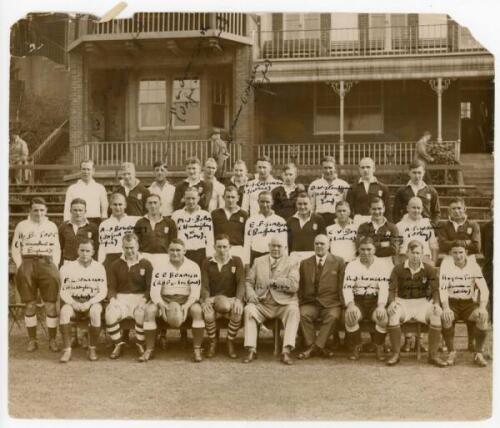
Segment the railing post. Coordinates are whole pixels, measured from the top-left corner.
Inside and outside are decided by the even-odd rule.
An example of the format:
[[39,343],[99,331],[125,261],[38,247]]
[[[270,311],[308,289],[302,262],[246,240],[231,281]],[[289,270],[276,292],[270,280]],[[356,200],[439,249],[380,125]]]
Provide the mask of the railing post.
[[442,142],[442,95],[445,90],[449,87],[450,83],[450,79],[443,79],[441,76],[436,79],[432,79],[428,81],[432,89],[436,92],[437,96],[437,142],[440,143]]

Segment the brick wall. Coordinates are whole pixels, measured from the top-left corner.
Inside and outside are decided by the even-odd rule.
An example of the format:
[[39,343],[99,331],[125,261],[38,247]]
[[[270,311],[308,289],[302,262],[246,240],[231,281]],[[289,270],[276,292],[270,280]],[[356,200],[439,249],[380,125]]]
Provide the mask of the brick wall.
[[70,147],[76,146],[80,144],[84,141],[84,124],[83,119],[84,97],[83,61],[82,55],[80,53],[72,52],[69,54],[70,74],[70,106],[69,121]]

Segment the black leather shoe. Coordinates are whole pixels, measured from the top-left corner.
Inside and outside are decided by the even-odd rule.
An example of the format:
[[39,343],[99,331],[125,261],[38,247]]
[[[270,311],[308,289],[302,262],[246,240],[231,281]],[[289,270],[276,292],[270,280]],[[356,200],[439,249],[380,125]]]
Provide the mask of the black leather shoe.
[[236,353],[234,348],[234,344],[232,340],[228,340],[227,343],[228,356],[232,359],[236,359],[238,357]]
[[353,361],[358,360],[359,360],[360,357],[361,345],[359,345],[353,347],[349,356],[348,359]]
[[319,352],[319,354],[322,358],[326,358],[329,359],[334,357],[334,353],[332,350],[325,348],[318,348]]
[[311,346],[305,350],[299,353],[297,357],[298,359],[303,360],[308,359],[314,356],[316,350],[314,345],[312,346]]
[[429,356],[428,361],[428,363],[437,367],[444,368],[444,367],[448,367],[448,365],[447,361],[441,359],[440,357],[436,356]]
[[244,358],[243,361],[243,363],[249,363],[256,359],[257,359],[257,355],[256,351],[250,350]]
[[293,361],[289,352],[283,352],[280,359],[283,364],[288,365],[293,365]]
[[211,340],[209,343],[209,345],[208,349],[206,353],[206,357],[209,358],[213,358],[216,354],[217,343],[215,340]]
[[386,365],[389,366],[393,366],[399,363],[400,359],[400,355],[398,352],[397,354],[393,354],[386,362]]

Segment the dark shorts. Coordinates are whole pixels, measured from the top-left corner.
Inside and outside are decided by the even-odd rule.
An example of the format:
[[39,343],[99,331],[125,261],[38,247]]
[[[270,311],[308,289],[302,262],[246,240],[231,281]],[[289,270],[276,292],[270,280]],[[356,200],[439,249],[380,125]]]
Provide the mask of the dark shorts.
[[22,302],[25,303],[37,301],[39,292],[43,302],[55,303],[58,298],[60,282],[59,272],[57,268],[48,257],[23,258],[22,263],[16,274],[16,284]]
[[355,297],[354,302],[356,306],[361,311],[362,317],[360,321],[363,320],[372,321],[372,315],[377,307],[378,297],[371,298],[373,297],[366,298],[368,297]]
[[194,262],[201,268],[203,262],[206,257],[206,252],[205,248],[200,248],[202,249],[192,250],[187,250],[185,255],[186,257]]
[[471,299],[466,300],[456,299],[449,299],[449,308],[453,311],[454,315],[455,321],[468,321],[470,317],[474,310],[478,309],[478,304]]

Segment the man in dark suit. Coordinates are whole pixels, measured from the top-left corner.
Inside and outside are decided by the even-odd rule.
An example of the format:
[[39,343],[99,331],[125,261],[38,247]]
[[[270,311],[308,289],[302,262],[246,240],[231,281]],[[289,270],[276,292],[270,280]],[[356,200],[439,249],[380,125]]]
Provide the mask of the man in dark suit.
[[[329,241],[327,235],[321,234],[314,239],[314,247],[315,255],[302,261],[300,265],[299,296],[301,327],[304,338],[306,349],[298,355],[298,359],[307,359],[317,354],[327,357],[332,357],[333,353],[325,348],[327,340],[336,325],[340,320],[342,304],[341,300],[343,276],[345,265],[343,259],[329,253]],[[321,323],[319,333],[316,337],[315,322],[320,319]]]

